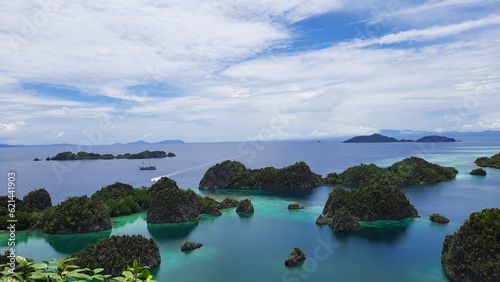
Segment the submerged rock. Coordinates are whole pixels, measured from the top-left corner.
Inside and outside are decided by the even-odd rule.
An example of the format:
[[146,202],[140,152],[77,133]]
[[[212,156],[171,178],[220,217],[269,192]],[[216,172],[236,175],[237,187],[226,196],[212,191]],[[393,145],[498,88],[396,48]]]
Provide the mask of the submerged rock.
[[204,245],[201,243],[194,242],[188,241],[187,240],[182,244],[181,249],[182,252],[189,251],[199,248],[200,248]]
[[449,223],[450,220],[445,216],[437,213],[434,213],[430,215],[429,218],[432,222],[441,223]]
[[254,212],[254,208],[253,205],[249,199],[243,199],[239,204],[236,210],[236,212],[252,213]]
[[306,259],[306,257],[302,250],[301,251],[300,247],[296,247],[294,248],[293,248],[291,252],[290,252],[285,260],[285,265],[289,267],[293,267],[298,265],[305,261]]

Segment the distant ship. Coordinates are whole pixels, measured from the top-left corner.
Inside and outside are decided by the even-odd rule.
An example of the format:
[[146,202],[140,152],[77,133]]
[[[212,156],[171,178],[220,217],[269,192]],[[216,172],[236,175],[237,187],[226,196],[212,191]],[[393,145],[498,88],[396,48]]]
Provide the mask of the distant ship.
[[142,170],[156,170],[156,166],[151,166],[149,163],[149,166],[144,166],[144,162],[142,166],[139,166],[139,169]]

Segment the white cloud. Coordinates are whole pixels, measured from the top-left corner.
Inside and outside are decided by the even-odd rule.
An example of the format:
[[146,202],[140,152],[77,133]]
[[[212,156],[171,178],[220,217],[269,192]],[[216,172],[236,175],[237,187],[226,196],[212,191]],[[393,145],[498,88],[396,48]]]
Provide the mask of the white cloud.
[[45,138],[43,139],[47,139],[51,140],[63,138],[65,134],[65,132],[62,132],[52,131],[43,137]]
[[[49,10],[47,21],[35,25],[33,16],[46,14],[42,7],[25,0],[6,2],[0,8],[0,42],[8,42],[0,47],[0,110],[9,118],[3,122],[9,124],[22,119],[31,125],[29,136],[33,141],[50,133],[65,140],[79,141],[84,130],[99,123],[101,114],[113,120],[114,133],[106,135],[110,143],[132,141],[138,136],[149,137],[152,131],[157,138],[180,138],[192,141],[259,139],[356,134],[368,134],[379,128],[460,129],[467,127],[484,128],[498,120],[487,115],[500,109],[500,103],[489,93],[496,93],[500,76],[499,40],[497,34],[500,17],[494,10],[463,16],[463,10],[471,5],[471,1],[429,1],[417,6],[403,1],[391,11],[391,22],[372,38],[339,42],[322,49],[286,53],[287,48],[293,45],[297,35],[290,25],[312,16],[334,11],[361,13],[375,18],[388,10],[390,1],[355,2],[317,0],[309,1],[292,0],[180,1],[138,1],[125,4],[121,1],[59,1],[58,9]],[[79,98],[25,90],[20,87],[24,82],[59,85],[80,91]],[[168,94],[156,93],[147,87],[152,84],[173,88]],[[130,86],[145,85],[143,90],[130,90]],[[35,28],[30,35],[26,33],[31,23]],[[479,104],[471,106],[471,99],[479,99]],[[395,26],[395,33],[387,34]]]
[[17,138],[23,135],[27,125],[26,122],[22,121],[15,121],[17,122],[7,123],[0,123],[0,138],[8,140],[8,139],[12,139]]

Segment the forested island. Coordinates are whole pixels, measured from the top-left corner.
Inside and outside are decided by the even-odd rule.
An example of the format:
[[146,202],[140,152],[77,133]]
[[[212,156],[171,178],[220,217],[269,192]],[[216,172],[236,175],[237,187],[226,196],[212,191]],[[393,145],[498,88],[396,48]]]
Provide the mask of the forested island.
[[416,157],[409,157],[388,167],[379,167],[374,164],[362,164],[351,167],[340,173],[329,173],[325,179],[325,183],[331,185],[336,185],[359,186],[376,183],[399,186],[415,185],[420,184],[434,184],[454,179],[459,172],[453,167],[446,167],[428,162],[424,159]]
[[475,160],[475,164],[482,167],[489,167],[493,168],[500,169],[500,153],[498,153],[490,157],[482,157],[478,158]]
[[453,235],[446,235],[443,245],[441,256],[441,260],[448,276],[454,281],[500,281],[500,262],[499,258],[500,252],[500,243],[499,239],[500,229],[500,208],[488,208],[480,211],[472,213],[469,217],[458,229]]
[[403,192],[396,187],[388,185],[374,184],[357,189],[347,190],[339,186],[333,189],[330,193],[320,218],[332,218],[332,221],[324,220],[325,222],[331,224],[334,231],[348,231],[360,226],[359,220],[367,221],[378,220],[393,220],[402,219],[408,217],[418,217],[418,212],[408,199]]
[[152,151],[146,150],[139,153],[134,154],[128,153],[115,155],[111,154],[101,154],[81,151],[76,153],[76,154],[70,151],[61,152],[50,158],[50,160],[55,161],[78,160],[99,160],[122,159],[143,159],[158,158],[175,157],[176,155],[171,152],[167,153],[164,151],[157,151],[159,150]]
[[258,169],[250,169],[245,167],[245,165],[239,162],[226,160],[209,168],[204,175],[199,184],[199,189],[203,190],[218,189],[229,189],[233,188],[240,189],[255,189],[278,188],[296,188],[300,187],[305,188],[317,187],[323,183],[322,176],[311,171],[310,167],[304,162],[298,162],[292,165],[282,168],[267,167]]
[[347,140],[346,140],[341,143],[381,143],[404,142],[456,142],[457,140],[443,136],[433,135],[425,136],[416,140],[416,141],[408,139],[398,139],[376,133],[368,136],[356,136]]

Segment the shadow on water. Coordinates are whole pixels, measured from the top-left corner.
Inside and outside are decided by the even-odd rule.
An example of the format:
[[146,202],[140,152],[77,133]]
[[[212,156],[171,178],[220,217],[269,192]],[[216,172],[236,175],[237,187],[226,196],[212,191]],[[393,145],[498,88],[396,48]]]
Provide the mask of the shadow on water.
[[187,238],[190,233],[199,225],[199,221],[190,221],[192,222],[175,223],[147,224],[147,228],[149,232],[153,239],[160,242],[164,241],[184,239]]
[[236,212],[237,214],[240,218],[240,219],[245,220],[249,220],[252,216],[253,218],[254,213],[252,212]]
[[389,245],[394,244],[404,238],[409,228],[414,222],[414,218],[407,218],[409,219],[397,220],[385,220],[365,222],[361,222],[361,227],[349,232],[333,232],[334,236],[340,241],[346,242],[353,237],[364,239],[377,244],[385,244]]
[[58,235],[44,234],[43,237],[57,252],[69,255],[84,248],[85,247],[90,244],[93,244],[99,240],[99,239],[108,238],[110,237],[112,230],[110,229],[108,230],[82,234],[72,234]]

